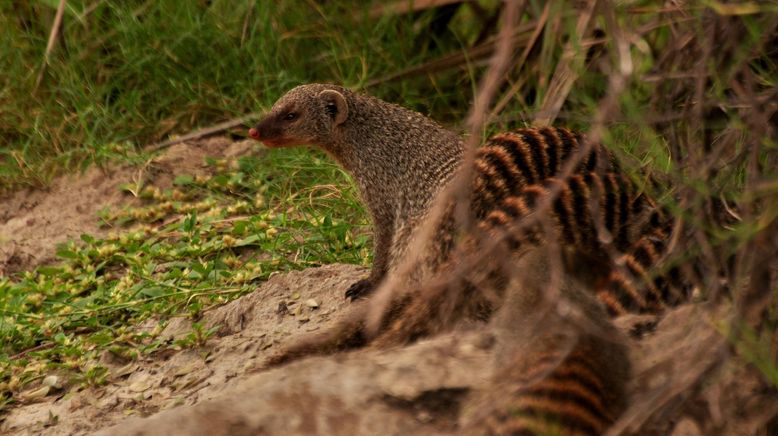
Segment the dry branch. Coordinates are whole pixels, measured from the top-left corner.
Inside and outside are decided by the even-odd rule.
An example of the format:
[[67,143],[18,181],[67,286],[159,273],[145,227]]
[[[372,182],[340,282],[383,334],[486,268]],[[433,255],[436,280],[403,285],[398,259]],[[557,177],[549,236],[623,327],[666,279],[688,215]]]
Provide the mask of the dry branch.
[[[410,67],[401,71],[371,80],[364,86],[369,87],[425,74],[442,71],[485,60],[494,53],[498,42],[498,38],[493,38],[464,50],[455,52],[438,58],[417,66]],[[530,22],[516,27],[513,33],[513,44],[519,46],[525,45],[534,39],[532,35],[527,34],[537,28],[537,22]]]
[[64,12],[66,5],[66,0],[60,0],[56,13],[54,21],[51,28],[41,67],[38,74],[32,93],[36,93],[43,79],[45,72],[50,60],[50,56],[54,48],[59,36],[64,14]]
[[414,0],[410,1],[406,0],[399,0],[386,4],[377,3],[371,10],[369,14],[370,18],[377,18],[385,14],[395,14],[399,15],[426,10],[441,6],[452,4],[469,2],[474,0]]
[[199,139],[203,137],[219,133],[237,127],[244,125],[248,121],[258,119],[262,114],[258,112],[255,112],[208,127],[171,139],[144,147],[149,151],[156,151],[173,145],[191,140]]
[[[564,49],[563,56],[554,73],[540,109],[534,120],[535,126],[546,126],[553,123],[579,75],[578,68],[582,62],[581,53],[576,48],[575,43],[571,40]],[[574,38],[578,37],[582,39],[589,34],[593,20],[594,13],[600,2],[596,0],[589,0],[587,5],[580,15],[576,27]]]

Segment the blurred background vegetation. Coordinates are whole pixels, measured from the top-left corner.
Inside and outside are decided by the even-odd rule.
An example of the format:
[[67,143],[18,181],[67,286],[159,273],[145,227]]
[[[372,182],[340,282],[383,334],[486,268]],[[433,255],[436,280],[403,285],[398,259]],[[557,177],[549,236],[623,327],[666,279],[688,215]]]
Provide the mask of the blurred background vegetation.
[[[83,161],[103,158],[112,151],[105,144],[141,146],[212,123],[268,107],[282,92],[297,84],[320,80],[359,86],[449,52],[458,52],[477,38],[482,26],[472,26],[473,13],[456,5],[430,11],[397,15],[376,16],[366,2],[350,1],[92,1],[67,1],[63,23],[43,76],[39,76],[58,1],[4,1],[0,7],[0,84],[2,91],[0,101],[0,190],[25,185],[45,185],[53,174]],[[455,121],[467,107],[471,86],[468,79],[449,75],[371,87],[370,92]],[[494,14],[496,1],[486,8]]]
[[[152,154],[147,146],[200,128],[265,110],[291,86],[314,81],[339,83],[414,109],[461,131],[477,88],[495,48],[503,3],[498,0],[432,0],[371,2],[354,0],[263,1],[259,0],[67,0],[59,26],[54,25],[60,0],[0,0],[0,198],[23,187],[46,187],[57,175],[83,171],[87,166],[147,162]],[[710,295],[720,290],[719,271],[727,274],[733,288],[749,282],[736,299],[758,298],[755,288],[775,289],[774,281],[760,279],[756,254],[777,237],[778,191],[778,4],[774,1],[527,0],[519,25],[512,29],[511,65],[495,98],[483,133],[549,121],[585,130],[597,123],[604,125],[602,140],[643,180],[652,174],[658,199],[676,214],[679,225],[675,257],[703,256],[709,269],[698,286]],[[104,221],[116,231],[103,237],[86,236],[58,248],[61,264],[0,277],[0,331],[6,340],[0,354],[0,409],[53,367],[73,370],[88,384],[105,381],[98,357],[105,348],[130,359],[171,345],[132,328],[148,317],[199,316],[202,310],[248,292],[274,272],[332,262],[369,263],[370,244],[365,213],[343,173],[319,153],[302,150],[278,150],[258,158],[243,159],[236,168],[221,167],[210,180],[177,179],[175,189],[163,192],[148,186],[135,189],[144,207],[105,213]],[[769,351],[774,326],[759,337],[756,356],[767,363],[765,373],[778,374]],[[245,127],[223,131],[234,139],[245,137]],[[778,302],[767,323],[778,321]],[[199,330],[194,345],[204,341]]]
[[[46,51],[59,0],[18,1],[4,0],[0,6],[0,192],[24,186],[44,186],[56,174],[197,128],[267,108],[280,94],[296,84],[318,81],[341,83],[421,111],[453,126],[459,123],[467,112],[478,80],[494,48],[501,2],[497,0],[462,1],[440,0],[382,2],[301,0],[272,2],[223,0],[175,1],[134,0],[130,1],[69,0],[48,57]],[[731,88],[730,80],[746,63],[763,89],[775,88],[775,2],[686,2],[624,1],[607,3],[622,28],[629,30],[633,73],[621,99],[622,121],[662,132],[684,106],[685,93],[695,87],[694,76],[707,76],[703,91],[705,99],[726,98]],[[579,19],[591,2],[529,0],[520,26],[515,31],[515,60],[490,125],[502,128],[529,123],[541,109],[561,103],[563,123],[584,128],[605,89],[613,64],[613,44],[602,13],[585,23]],[[727,25],[735,32],[715,54],[705,66],[696,65],[701,41],[708,43],[715,25],[721,33]],[[573,53],[574,87],[560,95],[555,79],[564,53]],[[704,104],[704,111],[714,111],[723,124],[737,104],[724,105]]]

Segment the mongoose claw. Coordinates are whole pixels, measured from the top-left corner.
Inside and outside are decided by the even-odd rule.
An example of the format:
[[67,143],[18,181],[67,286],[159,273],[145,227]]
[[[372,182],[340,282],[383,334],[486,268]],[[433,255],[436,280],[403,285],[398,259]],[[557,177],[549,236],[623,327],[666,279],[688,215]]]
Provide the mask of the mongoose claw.
[[352,284],[345,293],[345,297],[353,301],[363,298],[369,295],[374,289],[374,285],[372,281],[368,279],[362,279]]

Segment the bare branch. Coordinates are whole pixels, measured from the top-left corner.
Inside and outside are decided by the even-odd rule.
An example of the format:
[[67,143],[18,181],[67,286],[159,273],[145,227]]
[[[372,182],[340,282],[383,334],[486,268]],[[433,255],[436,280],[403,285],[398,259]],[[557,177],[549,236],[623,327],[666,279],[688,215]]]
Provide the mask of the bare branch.
[[54,21],[51,28],[49,37],[45,51],[44,58],[33,89],[33,93],[36,93],[43,79],[45,72],[50,60],[50,56],[58,39],[63,19],[66,4],[66,0],[60,0],[56,13]]

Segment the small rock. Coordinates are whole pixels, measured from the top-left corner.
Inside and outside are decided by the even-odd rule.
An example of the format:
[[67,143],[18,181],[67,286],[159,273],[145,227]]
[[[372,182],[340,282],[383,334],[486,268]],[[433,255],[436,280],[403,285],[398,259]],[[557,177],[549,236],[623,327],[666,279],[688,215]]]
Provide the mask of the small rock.
[[85,406],[85,403],[82,396],[74,396],[70,398],[68,409],[70,412],[77,410]]
[[702,433],[699,427],[695,421],[687,417],[685,417],[676,425],[671,435],[672,436],[701,436]]
[[111,372],[111,376],[115,379],[123,377],[129,375],[133,373],[137,370],[139,365],[136,363],[130,363],[126,365],[115,370]]
[[54,389],[62,389],[62,381],[60,377],[56,375],[49,375],[44,378],[42,382],[43,385],[48,386]]
[[185,399],[182,397],[178,396],[173,398],[165,404],[164,404],[162,408],[163,410],[168,409],[179,406],[185,404]]
[[202,362],[198,360],[194,360],[196,361],[191,361],[187,363],[177,367],[173,372],[174,376],[178,377],[190,374],[195,372],[205,367]]
[[311,298],[312,299],[308,299],[305,301],[305,305],[313,309],[317,309],[319,306],[318,302],[315,300]]
[[115,408],[119,403],[119,397],[112,395],[101,400],[101,401],[97,402],[96,407],[103,410],[109,410]]
[[20,394],[20,399],[23,401],[31,401],[38,400],[44,397],[48,394],[51,389],[49,386],[44,385],[36,389],[24,392]]
[[133,392],[142,392],[150,388],[151,386],[150,376],[146,373],[142,373],[137,375],[133,381],[129,384],[128,389]]

